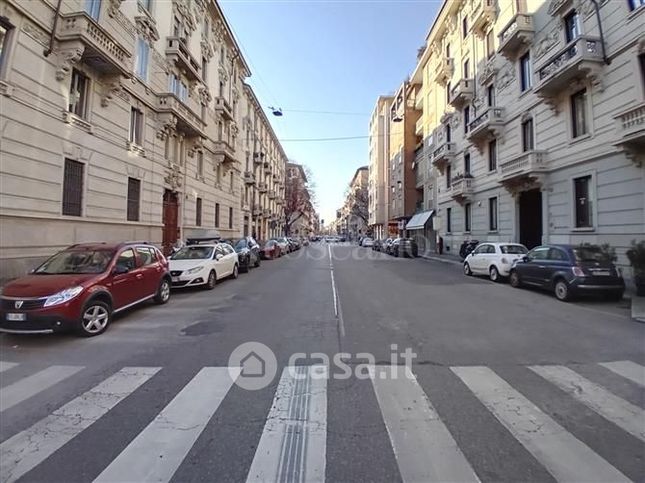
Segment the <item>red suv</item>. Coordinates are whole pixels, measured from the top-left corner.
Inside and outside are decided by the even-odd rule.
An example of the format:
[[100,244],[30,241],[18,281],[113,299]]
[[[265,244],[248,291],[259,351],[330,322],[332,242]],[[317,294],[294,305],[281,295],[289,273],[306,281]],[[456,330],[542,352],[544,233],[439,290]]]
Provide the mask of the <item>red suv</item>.
[[113,314],[146,300],[153,299],[160,305],[169,301],[171,280],[167,260],[157,248],[145,242],[126,242],[117,244],[99,243],[90,243],[74,245],[56,254],[26,276],[15,280],[4,286],[0,300],[0,331],[14,333],[48,333],[61,330],[74,329],[83,336],[95,336],[105,331]]

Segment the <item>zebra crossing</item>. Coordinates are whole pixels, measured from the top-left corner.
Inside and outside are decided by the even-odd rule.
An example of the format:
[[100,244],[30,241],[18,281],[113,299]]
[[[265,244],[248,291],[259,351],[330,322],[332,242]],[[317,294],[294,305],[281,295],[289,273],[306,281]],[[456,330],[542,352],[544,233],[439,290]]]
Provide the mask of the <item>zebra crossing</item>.
[[[327,446],[337,436],[328,432],[328,412],[361,409],[333,407],[330,396],[334,382],[326,365],[285,367],[277,383],[259,438],[248,442],[256,448],[246,474],[247,482],[325,482],[327,464]],[[256,391],[233,390],[241,368],[203,367],[194,374],[161,409],[155,408],[150,421],[131,441],[113,451],[114,455],[92,476],[78,481],[115,482],[171,480],[227,397],[260,398]],[[413,370],[400,366],[379,365],[370,368],[370,382],[387,435],[402,482],[480,481],[483,477],[454,436],[451,420],[442,417]],[[492,368],[485,366],[455,366],[448,369],[482,405],[481,411],[487,411],[557,481],[632,481],[634,473],[609,462],[604,454],[569,428],[564,427]],[[29,474],[80,435],[99,439],[104,438],[96,423],[140,391],[144,391],[164,369],[160,367],[123,367],[54,410],[47,416],[9,435],[0,443],[0,482],[30,481]],[[571,398],[623,432],[630,445],[637,441],[645,451],[645,410],[584,376],[573,367],[558,365],[532,365],[525,368],[559,390],[562,398]],[[0,416],[18,410],[20,405],[59,383],[78,377],[84,366],[55,365],[40,369],[0,388]],[[640,390],[645,389],[645,366],[627,360],[604,362],[594,365],[606,369],[607,374]],[[0,360],[0,372],[4,375],[20,369],[20,364]],[[645,475],[645,460],[640,460],[643,466],[641,475]]]

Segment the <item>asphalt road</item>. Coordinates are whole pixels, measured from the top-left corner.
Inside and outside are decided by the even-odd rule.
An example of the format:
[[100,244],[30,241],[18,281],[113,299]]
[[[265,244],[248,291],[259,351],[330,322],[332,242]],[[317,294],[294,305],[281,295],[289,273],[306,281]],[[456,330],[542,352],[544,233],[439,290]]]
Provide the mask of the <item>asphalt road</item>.
[[[145,305],[118,317],[104,335],[86,340],[67,335],[29,337],[0,335],[0,481],[84,482],[89,481],[352,481],[645,481],[645,326],[629,319],[628,305],[591,301],[562,304],[549,295],[464,276],[458,266],[420,259],[396,259],[355,246],[316,244],[217,285],[213,291],[176,291],[166,306]],[[266,345],[275,356],[275,365],[256,344],[249,359],[234,350],[248,341]],[[405,367],[405,351],[413,363]]]

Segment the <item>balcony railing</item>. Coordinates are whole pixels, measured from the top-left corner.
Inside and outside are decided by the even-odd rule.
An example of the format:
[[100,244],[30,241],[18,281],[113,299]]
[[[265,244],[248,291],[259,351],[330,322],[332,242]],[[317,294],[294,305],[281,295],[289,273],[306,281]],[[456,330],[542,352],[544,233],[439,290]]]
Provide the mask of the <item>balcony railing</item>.
[[537,73],[538,83],[535,89],[538,94],[544,96],[554,96],[571,84],[573,80],[584,78],[598,78],[603,64],[603,59],[600,40],[595,38],[583,36],[569,43],[538,69]]
[[166,55],[170,61],[175,63],[182,71],[184,71],[189,80],[199,80],[200,76],[199,72],[200,68],[199,64],[191,54],[183,38],[172,36],[167,37]]
[[244,174],[244,181],[246,184],[253,185],[255,182],[255,176],[253,172],[251,171],[246,171]]
[[534,31],[533,18],[531,14],[524,14],[520,13],[515,15],[499,35],[499,50],[507,59],[511,60],[515,59],[519,50],[526,45],[530,45],[534,37]]
[[189,108],[173,93],[163,93],[158,96],[158,111],[163,114],[175,116],[177,120],[177,130],[184,133],[188,136],[195,136],[202,135],[203,127],[203,120]]
[[473,7],[473,11],[471,15],[471,28],[476,35],[483,36],[487,26],[491,24],[495,21],[497,14],[496,0],[474,0]]
[[220,157],[221,162],[226,163],[236,163],[237,161],[235,157],[235,147],[226,140],[220,140],[218,141],[214,141],[215,149],[215,154]]
[[[223,97],[219,96],[220,97],[215,98],[215,103],[214,107],[216,111],[220,112],[224,119],[229,120],[234,120],[234,114],[232,110],[231,106],[227,100]],[[264,153],[262,153],[262,154],[264,158]]]
[[645,102],[641,104],[624,111],[615,117],[618,139],[615,144],[625,146],[637,154],[641,155],[645,154]]
[[450,142],[444,142],[439,145],[434,151],[432,157],[432,164],[436,167],[442,172],[446,164],[450,162],[454,159],[455,155],[456,148],[454,143]]
[[440,84],[445,85],[450,78],[453,74],[454,70],[454,62],[452,58],[447,57],[443,57],[440,61],[436,69],[435,81]]
[[450,104],[459,110],[462,106],[471,102],[473,98],[474,92],[474,82],[470,79],[461,79],[456,85],[451,88],[450,95]]
[[471,141],[476,142],[487,138],[491,136],[495,136],[504,123],[504,108],[498,107],[488,107],[485,111],[470,123],[468,137]]
[[261,209],[259,204],[254,204],[252,210],[252,216],[257,217],[257,216],[261,216],[262,213],[262,209]]
[[500,164],[499,168],[500,176],[500,181],[503,183],[515,179],[524,177],[533,173],[544,171],[547,169],[547,162],[548,160],[547,153],[543,151],[531,150],[520,154]]
[[276,192],[273,190],[268,190],[268,198],[271,199],[275,199],[276,197]]
[[467,177],[457,178],[452,180],[450,194],[452,198],[458,201],[462,201],[470,197],[473,193],[473,178]]
[[264,182],[259,182],[257,185],[258,189],[260,193],[266,193],[268,188],[267,189],[267,184]]

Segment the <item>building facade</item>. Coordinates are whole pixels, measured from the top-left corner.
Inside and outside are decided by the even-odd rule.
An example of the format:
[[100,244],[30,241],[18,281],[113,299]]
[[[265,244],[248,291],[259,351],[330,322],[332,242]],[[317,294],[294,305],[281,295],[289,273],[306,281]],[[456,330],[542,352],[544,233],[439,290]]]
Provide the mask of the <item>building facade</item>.
[[607,243],[616,248],[619,264],[626,264],[625,252],[632,239],[645,239],[645,5],[629,0],[562,0],[540,1],[465,0],[444,2],[429,32],[417,70],[421,72],[422,128],[428,161],[436,177],[434,188],[438,233],[447,252],[456,253],[463,240],[514,241],[532,247],[542,243]]
[[347,236],[351,239],[355,239],[360,236],[372,233],[373,228],[369,224],[369,166],[358,167],[348,187],[343,205],[340,211],[341,215],[340,220],[343,234]]
[[368,181],[369,201],[369,225],[375,238],[382,239],[387,237],[389,216],[389,132],[388,134],[390,106],[393,100],[392,96],[380,96],[372,113],[369,126],[369,177]]
[[[279,231],[284,216],[279,200],[283,195],[286,157],[246,80],[251,74],[220,8],[214,0],[177,1],[173,0],[69,0],[62,2],[34,1],[3,0],[0,4],[0,101],[2,105],[0,213],[0,268],[4,279],[20,275],[56,250],[81,241],[143,239],[163,245],[166,250],[185,236],[216,230],[224,237],[235,237],[245,233]],[[247,172],[256,176],[252,184]]]
[[286,188],[285,195],[285,214],[287,221],[285,234],[292,236],[310,236],[317,232],[319,228],[319,217],[315,210],[312,195],[309,189],[309,181],[305,169],[301,164],[289,162],[287,166]]

